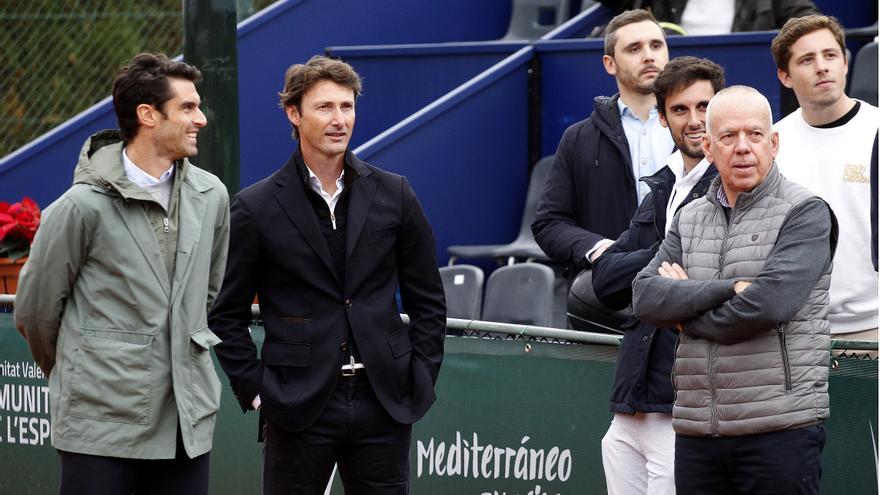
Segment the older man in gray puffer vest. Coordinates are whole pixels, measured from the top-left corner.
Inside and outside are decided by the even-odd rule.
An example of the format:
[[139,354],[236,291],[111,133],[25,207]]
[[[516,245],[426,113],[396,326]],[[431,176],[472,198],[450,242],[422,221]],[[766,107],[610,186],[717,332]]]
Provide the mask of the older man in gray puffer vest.
[[681,332],[672,376],[676,392],[672,422],[677,435],[675,470],[677,492],[690,494],[757,493],[818,493],[825,420],[829,415],[828,370],[830,340],[827,317],[831,262],[837,239],[837,223],[827,203],[780,175],[774,162],[779,138],[772,130],[769,102],[752,87],[734,86],[718,93],[710,102],[703,145],[706,157],[716,165],[719,175],[705,196],[681,210],[654,260],[638,275],[632,287],[635,317],[659,326],[676,326]]

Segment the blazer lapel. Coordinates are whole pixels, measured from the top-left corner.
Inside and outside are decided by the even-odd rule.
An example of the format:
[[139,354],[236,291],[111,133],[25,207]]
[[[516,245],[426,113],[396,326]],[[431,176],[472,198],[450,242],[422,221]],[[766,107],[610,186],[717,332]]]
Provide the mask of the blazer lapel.
[[333,266],[332,258],[327,244],[311,204],[306,197],[303,184],[301,183],[292,158],[285,166],[285,171],[276,182],[280,187],[274,194],[275,199],[302,236],[341,285],[341,281]]
[[170,283],[164,260],[161,254],[160,247],[145,213],[142,208],[126,208],[124,204],[125,200],[120,198],[114,201],[114,205],[127,229],[159,282],[166,296],[170,296]]
[[367,218],[374,197],[376,192],[377,184],[374,178],[369,176],[369,170],[365,167],[359,168],[352,165],[358,172],[361,177],[353,182],[349,200],[347,216],[346,241],[346,259],[350,258]]

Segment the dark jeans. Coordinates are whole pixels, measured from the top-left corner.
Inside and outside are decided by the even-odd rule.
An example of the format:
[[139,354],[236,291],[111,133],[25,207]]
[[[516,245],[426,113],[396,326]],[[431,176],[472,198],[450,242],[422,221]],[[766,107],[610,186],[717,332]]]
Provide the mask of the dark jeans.
[[409,457],[412,426],[399,423],[390,417],[375,395],[363,371],[353,377],[340,377],[338,384],[324,411],[315,423],[302,431],[289,431],[267,422],[265,427],[263,479],[263,493],[267,495],[322,495],[330,479],[334,464],[337,465],[346,493],[352,495],[409,494]]
[[207,495],[209,484],[209,453],[191,459],[186,455],[178,431],[177,452],[175,459],[144,460],[99,456],[60,451],[61,482],[60,495]]
[[785,495],[790,494],[818,494],[822,468],[821,453],[825,443],[825,428],[823,424],[803,428],[753,435],[721,438],[677,436],[675,448],[675,480],[677,493],[692,495],[759,494]]

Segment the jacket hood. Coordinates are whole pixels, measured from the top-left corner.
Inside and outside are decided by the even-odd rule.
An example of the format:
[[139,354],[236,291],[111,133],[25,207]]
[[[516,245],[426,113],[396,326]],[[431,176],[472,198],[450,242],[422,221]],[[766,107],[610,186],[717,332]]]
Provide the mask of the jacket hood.
[[[89,137],[82,146],[74,173],[73,184],[87,184],[103,190],[108,193],[115,193],[125,198],[152,200],[152,196],[143,189],[129,180],[125,173],[122,156],[124,144],[119,130],[102,130]],[[186,176],[187,160],[178,160],[175,164],[175,173],[183,174],[181,180]]]
[[[590,117],[590,120],[599,132],[605,135],[608,139],[626,159],[628,168],[632,161],[618,107],[619,93],[610,97],[604,96],[599,96],[594,98],[594,109]],[[594,163],[598,163],[599,157],[599,146],[594,148]],[[637,178],[633,176],[632,172],[627,172],[632,182],[635,186]]]
[[594,98],[594,109],[591,118],[600,130],[607,135],[611,136],[622,130],[622,124],[620,124],[620,116],[617,104],[619,97],[619,93],[610,97],[606,96],[598,96]]

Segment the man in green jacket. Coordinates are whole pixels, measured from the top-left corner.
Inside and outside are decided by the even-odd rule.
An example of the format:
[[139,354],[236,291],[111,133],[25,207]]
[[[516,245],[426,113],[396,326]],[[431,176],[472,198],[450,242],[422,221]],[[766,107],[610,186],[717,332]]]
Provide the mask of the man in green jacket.
[[195,85],[201,75],[196,68],[161,55],[139,54],[119,72],[113,84],[113,103],[121,130],[99,132],[87,140],[81,150],[72,187],[47,208],[20,279],[15,310],[16,326],[27,340],[35,361],[49,378],[53,445],[60,453],[62,494],[208,494],[208,461],[221,387],[212,363],[210,348],[220,341],[207,327],[206,315],[223,278],[228,241],[228,194],[218,178],[190,164],[186,158],[197,153],[197,132],[207,124]]

